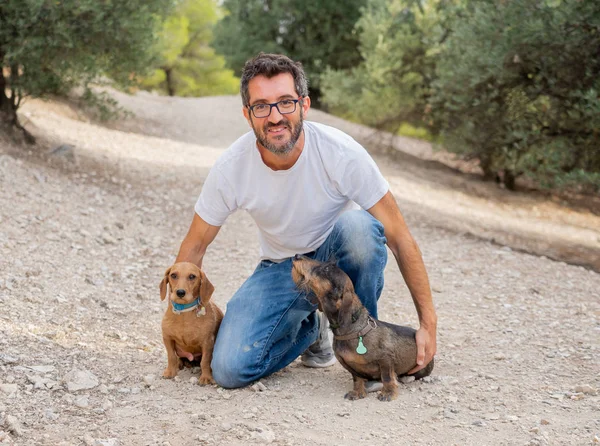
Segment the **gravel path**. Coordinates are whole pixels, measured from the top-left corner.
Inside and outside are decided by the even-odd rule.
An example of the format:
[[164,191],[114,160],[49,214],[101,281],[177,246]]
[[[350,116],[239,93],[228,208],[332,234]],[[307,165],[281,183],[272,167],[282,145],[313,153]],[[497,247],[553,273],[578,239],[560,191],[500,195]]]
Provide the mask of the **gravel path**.
[[[565,208],[550,200],[508,194],[404,154],[434,157],[420,142],[393,157],[375,154],[422,250],[429,273],[439,317],[438,357],[432,378],[402,384],[397,401],[380,403],[373,394],[361,401],[347,402],[342,397],[351,386],[351,376],[338,365],[326,370],[306,369],[297,362],[256,385],[236,390],[196,386],[197,370],[184,370],[175,381],[159,378],[167,360],[160,334],[160,320],[166,306],[159,300],[158,283],[173,259],[192,216],[194,203],[208,169],[226,146],[248,127],[240,116],[238,97],[182,99],[116,95],[137,117],[105,127],[86,122],[81,115],[62,104],[30,102],[24,110],[30,127],[43,141],[32,153],[0,139],[0,415],[0,443],[20,445],[245,445],[249,444],[314,445],[583,445],[600,443],[600,273],[548,258],[582,253],[589,265],[600,244],[598,216]],[[205,258],[204,269],[216,288],[214,300],[221,308],[256,266],[257,246],[254,224],[246,214],[235,213],[223,228]],[[382,319],[415,327],[417,320],[412,301],[397,268],[390,262],[386,271],[386,286],[380,301]],[[341,126],[373,148],[377,142],[362,128],[344,122]],[[336,118],[312,111],[311,118],[335,124]],[[520,249],[547,253],[545,257],[524,253]],[[48,148],[63,148],[50,156]]]

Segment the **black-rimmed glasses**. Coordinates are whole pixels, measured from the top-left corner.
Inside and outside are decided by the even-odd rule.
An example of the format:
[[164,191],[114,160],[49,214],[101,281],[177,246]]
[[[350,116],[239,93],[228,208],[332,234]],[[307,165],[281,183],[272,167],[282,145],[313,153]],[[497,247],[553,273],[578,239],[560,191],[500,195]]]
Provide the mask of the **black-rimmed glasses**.
[[289,114],[295,112],[296,108],[296,104],[302,99],[286,99],[273,103],[268,104],[268,103],[263,104],[263,103],[253,105],[248,107],[256,118],[264,118],[268,117],[271,113],[273,107],[276,107],[280,114]]

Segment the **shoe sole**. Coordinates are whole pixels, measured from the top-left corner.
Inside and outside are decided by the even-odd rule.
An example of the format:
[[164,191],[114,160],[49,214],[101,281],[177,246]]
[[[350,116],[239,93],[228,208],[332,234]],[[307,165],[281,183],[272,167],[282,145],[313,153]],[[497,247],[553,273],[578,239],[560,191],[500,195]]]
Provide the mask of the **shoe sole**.
[[324,368],[332,366],[337,362],[337,358],[333,357],[331,359],[325,362],[318,362],[311,358],[306,359],[306,360],[302,358],[301,361],[304,366],[312,368]]

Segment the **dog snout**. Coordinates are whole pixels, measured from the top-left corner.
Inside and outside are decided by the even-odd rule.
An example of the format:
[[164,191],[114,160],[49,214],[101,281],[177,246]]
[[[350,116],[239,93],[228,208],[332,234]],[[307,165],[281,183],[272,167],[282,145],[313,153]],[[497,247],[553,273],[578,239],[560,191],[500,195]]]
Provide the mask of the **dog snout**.
[[179,289],[176,291],[176,295],[180,298],[182,298],[186,295],[186,291],[183,289]]

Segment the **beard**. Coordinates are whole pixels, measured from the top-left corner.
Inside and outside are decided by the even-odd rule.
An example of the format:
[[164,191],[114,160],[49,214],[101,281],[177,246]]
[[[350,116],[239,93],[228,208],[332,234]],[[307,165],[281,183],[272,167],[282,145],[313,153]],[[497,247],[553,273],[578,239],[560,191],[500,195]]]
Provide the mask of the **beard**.
[[[291,151],[300,137],[303,127],[303,112],[300,108],[300,116],[298,122],[294,124],[285,118],[275,124],[268,122],[267,121],[261,129],[257,129],[257,128],[252,121],[252,127],[258,142],[266,149],[272,153],[278,155],[285,155],[291,152]],[[286,142],[272,142],[268,140],[268,130],[273,127],[279,127],[281,126],[286,127],[290,133],[290,139]],[[284,135],[276,137],[278,139],[283,139]]]

